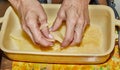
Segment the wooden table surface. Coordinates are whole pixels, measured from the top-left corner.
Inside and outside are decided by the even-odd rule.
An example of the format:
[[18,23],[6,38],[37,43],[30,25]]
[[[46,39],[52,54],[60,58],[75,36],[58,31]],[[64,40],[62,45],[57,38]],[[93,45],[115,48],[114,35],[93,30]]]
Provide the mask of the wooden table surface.
[[[3,53],[0,49],[0,70],[12,70],[12,63],[13,61],[8,59]],[[10,4],[6,1],[8,0],[0,0],[0,17],[2,17],[3,16],[6,9]]]
[[[2,51],[0,49],[0,70],[11,70],[12,66],[12,61],[8,60],[4,55]],[[10,4],[7,0],[0,0],[0,17],[3,17],[6,10]],[[1,25],[0,23],[0,27],[1,29]]]
[[2,55],[1,63],[0,70],[12,70],[12,61],[7,58],[3,56]]

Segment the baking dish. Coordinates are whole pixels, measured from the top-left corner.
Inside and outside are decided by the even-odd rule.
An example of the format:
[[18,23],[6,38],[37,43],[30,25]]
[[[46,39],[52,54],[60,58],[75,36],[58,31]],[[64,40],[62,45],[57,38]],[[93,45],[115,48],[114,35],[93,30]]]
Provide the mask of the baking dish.
[[[69,47],[62,50],[60,50],[60,47],[58,43],[56,44],[51,48],[44,48],[34,45],[27,35],[22,30],[20,25],[20,21],[17,15],[12,8],[13,7],[9,7],[6,11],[5,16],[0,18],[0,22],[2,22],[2,26],[0,34],[0,47],[1,49],[8,57],[9,58],[13,60],[23,61],[32,62],[36,62],[55,63],[61,63],[80,64],[94,64],[103,63],[109,59],[111,54],[114,49],[115,42],[116,36],[115,30],[115,26],[120,26],[120,21],[115,19],[114,13],[112,9],[110,7],[102,5],[89,5],[90,24],[90,26],[86,29],[82,42],[79,46],[69,46]],[[51,26],[57,14],[57,12],[60,6],[60,4],[43,4],[43,6],[48,17],[49,26]],[[59,33],[63,36],[64,36],[65,28],[64,24],[59,31]]]

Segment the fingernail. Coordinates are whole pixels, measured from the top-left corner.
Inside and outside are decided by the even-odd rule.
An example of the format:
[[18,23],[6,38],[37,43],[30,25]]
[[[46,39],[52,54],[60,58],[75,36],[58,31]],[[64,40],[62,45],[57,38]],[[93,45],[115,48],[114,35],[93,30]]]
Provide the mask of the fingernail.
[[49,33],[49,38],[53,39],[52,38],[54,37],[50,34]]
[[61,48],[64,48],[65,47],[63,43],[61,44]]
[[53,44],[49,45],[51,46],[55,45]]
[[49,31],[52,31],[52,27],[50,27]]

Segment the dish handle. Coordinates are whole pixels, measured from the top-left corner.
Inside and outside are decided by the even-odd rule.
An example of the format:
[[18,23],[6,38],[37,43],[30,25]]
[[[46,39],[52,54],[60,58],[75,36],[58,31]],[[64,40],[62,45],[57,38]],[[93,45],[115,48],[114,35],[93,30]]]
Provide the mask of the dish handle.
[[[0,17],[0,31],[1,29],[2,23],[3,21],[3,17]],[[0,32],[1,34],[1,30]]]
[[0,25],[2,23],[3,19],[3,17],[0,17]]
[[[118,44],[119,56],[120,54],[120,31],[119,29],[118,31],[117,37],[118,39]],[[118,26],[118,27],[120,30],[120,20],[115,19],[117,20],[115,20],[115,25]]]

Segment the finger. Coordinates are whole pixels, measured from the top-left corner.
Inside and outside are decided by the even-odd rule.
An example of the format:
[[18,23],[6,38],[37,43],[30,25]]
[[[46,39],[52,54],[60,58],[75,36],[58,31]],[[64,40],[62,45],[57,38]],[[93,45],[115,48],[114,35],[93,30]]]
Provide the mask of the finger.
[[[45,26],[49,24],[47,23],[47,15],[46,15],[45,11],[42,6],[40,6],[40,8],[38,10],[41,10],[37,12],[38,17],[39,17],[38,22],[40,23],[40,29],[44,36],[49,39],[49,38],[52,38],[52,36],[51,36],[48,28],[48,26]],[[42,26],[44,26],[43,28]],[[40,4],[41,5],[41,4]],[[41,28],[42,27],[42,28]]]
[[85,23],[83,27],[83,30],[85,30],[87,26],[91,25],[90,24],[90,20],[89,15],[88,8],[87,8],[84,14],[85,16]]
[[[40,28],[41,26],[45,26],[41,28],[43,29],[40,29],[44,36],[49,39],[50,38],[52,38],[52,34],[51,36],[48,28],[49,27],[45,25],[48,25],[47,21],[47,17],[45,11],[43,10],[41,11],[40,11],[39,15],[39,19],[38,19],[40,24]],[[42,7],[42,9],[43,9],[43,8]]]
[[40,31],[43,33],[46,38],[51,39],[54,37],[50,34],[48,27],[49,26],[47,26]]
[[71,45],[75,45],[80,44],[81,41],[83,37],[83,32],[84,32],[86,27],[89,23],[89,15],[88,8],[86,8],[82,11],[85,11],[80,15],[80,19],[79,17],[77,24],[75,28],[75,33],[73,43],[72,41]]
[[22,21],[22,29],[26,32],[33,42],[34,43],[35,43],[32,35],[30,31],[27,27],[24,21]]
[[[65,17],[65,15],[64,11],[59,11],[57,16],[52,27],[51,31],[56,31],[58,28],[59,30],[59,28],[61,25]],[[61,9],[60,8],[60,10],[61,10]]]
[[50,39],[53,38],[49,31],[48,26],[48,24],[46,20],[45,19],[43,23],[43,20],[42,23],[39,19],[40,24],[41,22],[40,29],[40,30],[46,38]]
[[74,32],[75,26],[77,22],[78,16],[77,11],[74,7],[70,7],[72,8],[68,8],[70,9],[66,11],[67,20],[66,21],[67,27],[65,37],[62,43],[62,47],[66,47],[66,46],[70,45],[70,44],[72,41],[74,37]]
[[74,39],[71,44],[71,45],[75,45],[80,44],[80,43],[82,39],[83,33],[84,23],[85,25],[84,19],[79,19],[75,27],[75,32]]
[[67,23],[67,29],[66,30],[65,37],[62,43],[62,47],[67,47],[72,41],[74,36],[74,32],[75,24],[76,23],[75,20],[69,19],[69,17],[66,23]]
[[46,39],[42,34],[39,29],[39,27],[37,23],[37,19],[36,21],[37,17],[34,15],[29,15],[29,17],[27,19],[26,24],[27,22],[27,27],[28,27],[31,33],[36,44],[39,44],[43,46],[48,46],[53,45],[53,43],[46,40]]

